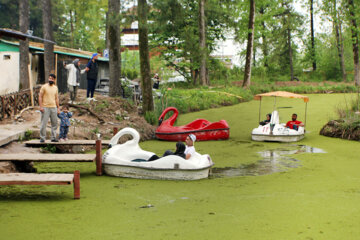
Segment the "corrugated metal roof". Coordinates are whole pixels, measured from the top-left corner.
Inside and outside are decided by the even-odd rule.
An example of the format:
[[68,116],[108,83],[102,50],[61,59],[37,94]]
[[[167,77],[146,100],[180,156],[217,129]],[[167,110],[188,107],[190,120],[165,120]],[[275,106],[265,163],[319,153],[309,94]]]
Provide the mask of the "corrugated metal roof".
[[0,37],[3,36],[5,36],[20,39],[25,40],[27,38],[35,39],[38,40],[48,42],[55,44],[57,44],[54,42],[49,40],[34,36],[27,34],[22,33],[22,32],[11,29],[4,28],[0,28]]

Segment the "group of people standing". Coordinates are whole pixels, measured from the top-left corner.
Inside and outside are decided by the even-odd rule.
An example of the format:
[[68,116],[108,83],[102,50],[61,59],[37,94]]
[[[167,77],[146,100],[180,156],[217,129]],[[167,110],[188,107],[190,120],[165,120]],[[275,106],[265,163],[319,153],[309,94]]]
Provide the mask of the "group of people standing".
[[[48,78],[48,82],[41,87],[39,97],[39,103],[41,115],[40,138],[40,142],[45,142],[46,136],[46,128],[49,118],[51,122],[51,142],[65,141],[68,140],[67,136],[70,124],[70,118],[72,117],[72,113],[68,110],[67,106],[63,106],[60,112],[60,106],[58,94],[58,88],[56,85],[56,74],[50,74]],[[64,64],[64,68],[68,70],[68,76],[67,83],[70,94],[70,103],[75,103],[78,88],[80,85],[81,74],[87,73],[87,100],[92,100],[96,101],[94,98],[94,93],[96,85],[98,72],[98,65],[97,60],[99,55],[95,52],[92,56],[85,69],[81,70],[80,67],[81,63],[79,59],[75,59],[71,64]],[[58,122],[58,117],[60,120],[60,132],[59,141],[56,137]]]

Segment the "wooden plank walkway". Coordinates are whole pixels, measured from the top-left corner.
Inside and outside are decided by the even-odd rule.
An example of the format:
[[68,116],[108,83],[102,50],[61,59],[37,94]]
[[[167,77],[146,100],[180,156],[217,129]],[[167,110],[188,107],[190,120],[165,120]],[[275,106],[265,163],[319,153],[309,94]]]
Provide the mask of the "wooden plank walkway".
[[[43,143],[41,143],[39,139],[35,139],[27,141],[25,143],[26,146],[34,147],[38,147],[48,145],[58,145],[62,146],[66,145],[70,145],[75,146],[73,145],[95,146],[96,144],[96,140],[71,140],[59,142],[52,142],[49,140],[47,140]],[[103,146],[108,146],[110,142],[110,140],[102,140],[101,142]]]
[[95,161],[96,155],[97,154],[43,154],[39,153],[41,154],[1,154],[0,157],[0,161],[25,161],[44,162],[91,162]]
[[96,175],[101,176],[102,174],[102,140],[96,140],[96,154],[20,154],[0,154],[0,161],[22,161],[45,162],[96,162]]
[[74,184],[74,199],[80,199],[80,173],[77,169],[73,174],[56,174],[46,173],[42,174],[30,173],[18,173],[0,174],[0,185],[65,185]]

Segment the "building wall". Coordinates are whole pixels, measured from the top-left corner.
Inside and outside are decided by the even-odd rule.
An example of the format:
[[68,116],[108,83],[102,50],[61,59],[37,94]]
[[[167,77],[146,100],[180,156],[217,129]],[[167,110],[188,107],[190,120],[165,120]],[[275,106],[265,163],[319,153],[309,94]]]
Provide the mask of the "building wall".
[[2,95],[18,91],[19,89],[19,53],[17,52],[0,52],[0,95]]
[[[0,95],[2,95],[19,91],[19,52],[0,52]],[[39,57],[29,54],[29,58],[31,63],[31,74],[32,84],[34,88],[37,83],[39,67]]]

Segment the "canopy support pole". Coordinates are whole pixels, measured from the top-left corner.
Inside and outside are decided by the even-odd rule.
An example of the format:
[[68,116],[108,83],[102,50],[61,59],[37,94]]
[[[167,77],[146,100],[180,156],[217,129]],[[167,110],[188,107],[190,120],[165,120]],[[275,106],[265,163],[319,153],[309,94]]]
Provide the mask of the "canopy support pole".
[[306,101],[305,110],[305,120],[304,129],[306,125],[307,111],[307,103]]
[[262,98],[260,98],[259,112],[259,124],[261,120],[260,121],[261,111],[261,104]]
[[274,104],[273,111],[277,110],[276,109],[276,96],[274,96]]

